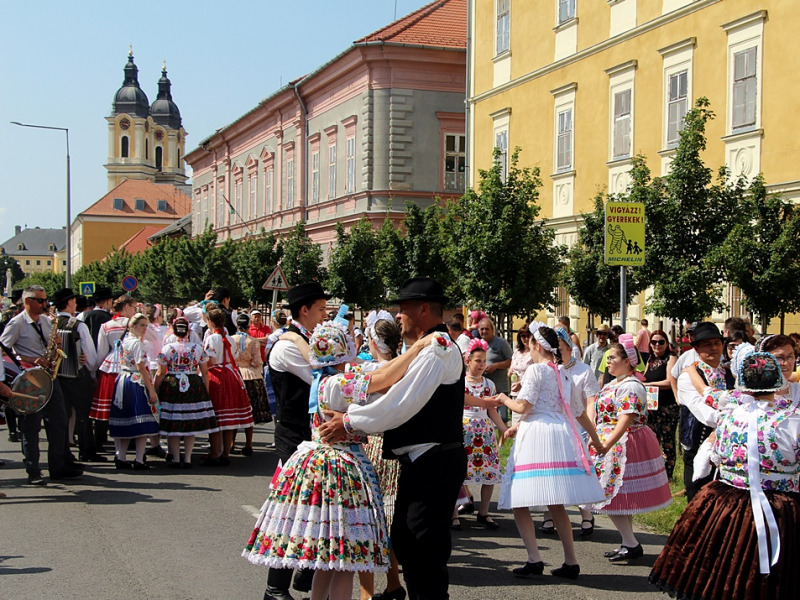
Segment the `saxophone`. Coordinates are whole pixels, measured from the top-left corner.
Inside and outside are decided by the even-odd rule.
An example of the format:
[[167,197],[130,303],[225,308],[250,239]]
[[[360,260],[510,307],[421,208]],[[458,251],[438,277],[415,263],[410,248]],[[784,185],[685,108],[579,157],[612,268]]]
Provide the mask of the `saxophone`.
[[58,329],[58,318],[56,308],[52,307],[50,312],[51,320],[51,330],[44,358],[49,361],[50,366],[44,370],[49,374],[54,381],[57,377],[61,362],[67,355],[59,348],[58,343],[59,334]]

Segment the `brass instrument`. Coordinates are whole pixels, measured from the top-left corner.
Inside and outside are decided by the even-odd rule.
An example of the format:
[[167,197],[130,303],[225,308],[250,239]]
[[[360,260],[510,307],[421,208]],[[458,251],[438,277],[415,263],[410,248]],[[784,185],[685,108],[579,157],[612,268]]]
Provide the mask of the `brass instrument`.
[[67,356],[61,349],[58,344],[59,339],[58,324],[58,320],[56,308],[52,306],[50,315],[51,317],[51,330],[44,358],[49,362],[50,366],[45,369],[54,381],[57,377],[61,361]]

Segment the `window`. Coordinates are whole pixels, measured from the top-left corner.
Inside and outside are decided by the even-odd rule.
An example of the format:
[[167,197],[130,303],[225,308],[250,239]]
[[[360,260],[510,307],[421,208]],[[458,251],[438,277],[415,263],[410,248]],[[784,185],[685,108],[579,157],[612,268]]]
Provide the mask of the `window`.
[[257,175],[255,172],[250,174],[249,179],[249,196],[250,200],[249,205],[249,214],[251,219],[256,218],[257,216]]
[[499,150],[499,155],[496,161],[500,164],[501,172],[501,177],[504,182],[506,180],[508,167],[508,131],[506,130],[495,132],[495,148]]
[[157,171],[161,172],[163,165],[163,149],[161,146],[157,146],[155,150],[155,166]]
[[559,24],[563,23],[572,19],[575,18],[575,0],[558,0],[558,20]]
[[286,168],[287,172],[286,176],[287,192],[287,199],[286,208],[293,208],[294,204],[294,162],[293,158],[289,158],[286,163]]
[[573,120],[572,109],[568,108],[557,113],[557,147],[556,168],[557,172],[562,172],[572,170],[572,144]]
[[41,260],[36,259],[38,260],[36,260],[36,265],[39,266],[41,265]]
[[752,47],[733,54],[734,55],[733,96],[733,111],[732,128],[736,129],[755,126],[756,120],[757,82],[756,71],[757,48]]
[[25,250],[25,245],[22,243],[18,243],[17,248],[18,252],[19,251]]
[[46,266],[50,266],[52,265],[51,260],[48,259],[46,264],[48,265]]
[[329,145],[328,150],[329,167],[328,182],[328,199],[332,199],[336,197],[336,168],[337,152],[335,143]]
[[264,171],[265,177],[265,213],[270,214],[273,209],[273,169],[271,166]]
[[48,246],[48,250],[51,251],[56,251],[56,247],[55,244],[51,243]]
[[511,0],[496,0],[497,15],[496,34],[496,56],[509,51],[510,45],[510,4]]
[[149,159],[149,140],[145,139],[145,159]]
[[165,200],[157,200],[157,210],[160,212],[167,212],[167,201]]
[[116,210],[122,210],[124,207],[124,199],[122,198],[114,198],[113,201],[113,208]]
[[225,226],[225,214],[227,202],[226,201],[224,191],[224,179],[220,178],[217,182],[217,227],[221,227]]
[[631,90],[627,89],[614,94],[613,97],[613,144],[612,157],[615,159],[630,156],[631,152],[631,135],[632,123],[631,100]]
[[312,203],[319,203],[320,179],[320,155],[319,151],[312,152]]
[[26,266],[30,266],[31,262],[30,264],[30,260],[26,260],[25,262]]
[[135,210],[142,211],[146,209],[146,204],[145,200],[140,198],[136,198],[135,201]]
[[62,262],[62,266],[64,266],[65,268],[66,264],[66,260],[65,260],[63,261]]
[[466,136],[459,134],[445,134],[445,140],[444,189],[449,190],[465,191],[465,159]]
[[242,179],[236,179],[234,186],[234,213],[232,216],[232,222],[240,222],[242,219],[243,210],[242,201],[242,190],[243,184]]
[[679,138],[679,134],[684,126],[684,118],[688,110],[688,71],[684,70],[670,75],[668,80],[667,139],[667,144],[669,148],[678,144]]
[[347,170],[346,193],[355,193],[355,137],[348,137],[346,141],[346,166]]
[[121,157],[125,158],[129,156],[129,140],[128,136],[121,136]]

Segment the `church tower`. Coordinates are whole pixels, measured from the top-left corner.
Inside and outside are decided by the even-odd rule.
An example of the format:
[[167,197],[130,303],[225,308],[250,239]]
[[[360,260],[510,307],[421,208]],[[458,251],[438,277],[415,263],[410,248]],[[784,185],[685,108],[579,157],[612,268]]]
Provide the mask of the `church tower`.
[[185,146],[185,131],[182,127],[180,113],[171,96],[171,84],[166,75],[166,65],[162,70],[162,77],[159,81],[158,97],[151,107],[148,98],[138,83],[138,71],[131,48],[128,54],[128,61],[124,68],[124,80],[114,97],[111,115],[105,118],[108,124],[108,160],[105,166],[108,174],[108,190],[112,189],[126,179],[145,180],[157,183],[185,184],[187,178],[183,159]]

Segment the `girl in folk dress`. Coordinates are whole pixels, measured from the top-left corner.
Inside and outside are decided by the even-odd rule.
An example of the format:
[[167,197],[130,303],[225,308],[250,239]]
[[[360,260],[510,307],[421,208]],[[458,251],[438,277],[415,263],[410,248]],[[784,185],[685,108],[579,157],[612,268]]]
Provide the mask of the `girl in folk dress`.
[[514,517],[528,554],[525,566],[513,570],[514,575],[520,577],[543,573],[544,566],[537,543],[530,507],[547,505],[563,546],[565,560],[561,567],[552,571],[553,575],[575,579],[581,571],[575,553],[570,520],[564,506],[596,502],[604,497],[588,457],[588,452],[579,433],[578,422],[585,429],[596,447],[602,446],[593,425],[585,413],[582,397],[569,378],[558,365],[561,361],[558,338],[554,330],[534,321],[529,327],[533,335],[530,346],[534,363],[526,371],[516,401],[503,394],[497,396],[510,410],[522,414],[521,421],[506,432],[507,437],[515,437],[501,489],[499,507],[513,509]]
[[[218,431],[212,404],[208,392],[209,381],[208,374],[208,357],[202,346],[188,341],[189,321],[181,317],[176,319],[172,326],[176,341],[166,344],[158,355],[158,369],[154,385],[158,392],[161,405],[160,432],[167,437],[172,468],[191,468],[191,457],[196,435],[213,433]],[[180,442],[182,438],[184,442],[184,457],[180,459]]]
[[[486,353],[489,344],[481,339],[474,339],[469,342],[465,356],[467,371],[465,382],[465,404],[463,416],[464,434],[464,444],[468,459],[466,483],[481,483],[481,501],[477,520],[488,529],[495,529],[499,527],[488,514],[491,498],[495,484],[501,481],[500,463],[495,428],[503,435],[508,428],[495,407],[487,409],[481,399],[496,396],[495,384],[483,376],[486,366]],[[453,528],[460,529],[461,525],[456,509],[453,516]]]
[[211,466],[224,466],[229,464],[229,456],[236,430],[244,427],[246,438],[246,447],[252,448],[253,424],[253,414],[244,384],[235,363],[235,359],[239,349],[233,344],[234,340],[227,334],[224,327],[225,314],[217,308],[207,311],[207,317],[211,334],[206,337],[204,348],[209,357],[209,392],[220,432],[210,434],[211,453],[204,464]]
[[[154,413],[158,398],[148,367],[148,360],[144,348],[143,340],[148,324],[147,318],[141,314],[136,314],[129,321],[129,335],[122,341],[121,370],[116,379],[114,395],[109,414],[109,432],[115,439],[116,450],[115,465],[121,469],[145,470],[150,468],[144,461],[147,438],[160,430]],[[127,463],[126,456],[131,439],[135,439],[136,457],[133,463]]]
[[623,538],[621,546],[604,554],[611,562],[635,559],[643,556],[643,550],[633,532],[632,515],[658,510],[671,504],[671,495],[660,445],[654,433],[646,424],[646,390],[633,372],[639,358],[630,339],[627,346],[617,343],[610,345],[607,357],[608,372],[614,378],[602,388],[595,403],[597,430],[603,444],[601,452],[594,457],[596,470],[605,495],[605,500],[588,506],[593,512],[608,514]]
[[706,598],[710,600],[794,600],[800,596],[800,488],[800,398],[791,394],[777,395],[786,385],[779,362],[771,353],[744,351],[734,356],[732,363],[737,376],[736,391],[722,393],[719,402],[719,416],[713,453],[719,462],[718,479],[702,487],[678,520],[650,575],[650,581],[676,598]]
[[314,412],[312,441],[302,443],[276,476],[273,485],[243,554],[251,563],[281,568],[308,568],[316,570],[311,591],[311,600],[350,600],[352,592],[353,574],[357,571],[386,571],[389,563],[388,535],[377,477],[361,446],[366,436],[357,432],[334,444],[322,443],[318,431],[324,410],[343,411],[350,403],[367,404],[371,393],[383,391],[401,378],[411,361],[428,344],[437,342],[430,335],[416,343],[401,357],[370,373],[345,372],[346,362],[354,357],[356,352],[353,340],[347,333],[347,325],[331,320],[316,327],[308,345],[310,365],[316,370],[309,403]]
[[[250,327],[250,316],[244,313],[237,315],[236,322],[238,333],[232,336],[238,352],[236,361],[243,379],[248,397],[253,411],[254,423],[267,423],[272,421],[262,370],[264,364],[261,355],[261,347],[257,339],[247,334]],[[248,448],[252,454],[252,448],[246,446],[242,452],[248,456]]]

